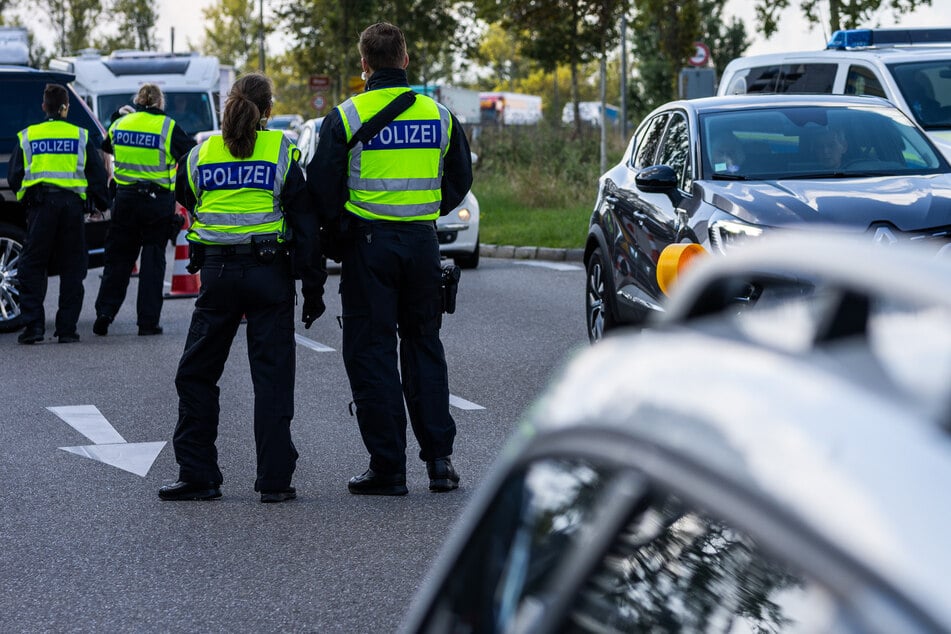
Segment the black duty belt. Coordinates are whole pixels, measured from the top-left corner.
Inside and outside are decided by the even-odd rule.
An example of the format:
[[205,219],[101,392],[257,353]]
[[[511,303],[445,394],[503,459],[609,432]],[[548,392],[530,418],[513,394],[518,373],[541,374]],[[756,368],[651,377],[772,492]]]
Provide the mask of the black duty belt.
[[218,245],[206,244],[202,246],[206,256],[225,256],[248,255],[253,255],[254,251],[252,245],[248,244],[226,245]]

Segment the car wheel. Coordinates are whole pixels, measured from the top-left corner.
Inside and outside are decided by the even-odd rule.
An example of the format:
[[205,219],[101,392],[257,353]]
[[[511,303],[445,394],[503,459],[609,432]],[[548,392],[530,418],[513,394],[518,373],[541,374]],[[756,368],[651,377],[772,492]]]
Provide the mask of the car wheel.
[[602,339],[605,333],[616,326],[616,319],[614,315],[612,304],[612,288],[611,271],[605,264],[601,248],[597,246],[591,254],[587,264],[586,287],[586,317],[589,340],[594,343]]
[[478,267],[480,256],[480,240],[477,238],[474,250],[471,254],[455,255],[453,258],[456,264],[463,269],[474,269]]
[[0,224],[0,332],[9,332],[19,329],[22,325],[19,290],[16,277],[19,257],[22,251],[25,236],[25,232],[22,228],[8,224]]

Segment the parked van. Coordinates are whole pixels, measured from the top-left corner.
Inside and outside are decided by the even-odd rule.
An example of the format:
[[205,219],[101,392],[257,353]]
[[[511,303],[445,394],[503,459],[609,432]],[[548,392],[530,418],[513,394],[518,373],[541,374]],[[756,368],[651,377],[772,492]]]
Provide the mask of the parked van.
[[142,83],[154,83],[162,89],[166,98],[166,112],[189,134],[220,128],[218,109],[220,87],[222,82],[218,58],[211,56],[122,50],[105,57],[95,51],[87,50],[78,56],[53,58],[49,63],[50,69],[71,73],[76,76],[73,85],[76,91],[87,103],[104,126],[109,127],[111,115],[124,105],[130,104]]
[[835,32],[825,50],[768,54],[739,58],[731,61],[723,72],[718,89],[720,95],[751,93],[812,93],[870,95],[886,98],[918,123],[951,161],[951,28],[896,29],[855,29]]

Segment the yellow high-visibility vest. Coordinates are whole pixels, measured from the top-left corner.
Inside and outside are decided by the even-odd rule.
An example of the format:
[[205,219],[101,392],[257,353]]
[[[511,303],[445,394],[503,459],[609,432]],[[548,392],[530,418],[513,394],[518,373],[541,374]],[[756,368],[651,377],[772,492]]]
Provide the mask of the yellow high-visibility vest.
[[114,166],[114,178],[119,185],[129,185],[142,182],[153,183],[169,190],[173,190],[176,177],[175,160],[171,154],[172,137],[174,122],[169,116],[140,111],[136,111],[121,117],[112,124],[108,133],[115,157]]
[[228,150],[220,134],[212,136],[191,150],[187,159],[189,184],[196,197],[194,220],[186,237],[190,241],[208,244],[232,245],[249,243],[254,235],[278,233],[283,241],[285,226],[280,197],[291,163],[298,151],[281,131],[258,131],[252,156],[245,159],[235,158]]
[[[358,143],[350,150],[348,176],[349,200],[344,204],[347,210],[365,219],[400,221],[434,220],[439,217],[443,163],[451,132],[452,120],[448,110],[430,98],[419,95],[411,106],[365,144]],[[409,90],[406,86],[372,90],[355,96],[338,106],[348,143],[362,126],[400,94]]]
[[88,182],[85,175],[87,130],[62,120],[47,120],[49,121],[29,126],[18,133],[19,145],[23,152],[24,162],[24,176],[21,187],[17,193],[17,200],[22,200],[28,188],[35,185],[44,184],[53,185],[76,193],[85,201]]

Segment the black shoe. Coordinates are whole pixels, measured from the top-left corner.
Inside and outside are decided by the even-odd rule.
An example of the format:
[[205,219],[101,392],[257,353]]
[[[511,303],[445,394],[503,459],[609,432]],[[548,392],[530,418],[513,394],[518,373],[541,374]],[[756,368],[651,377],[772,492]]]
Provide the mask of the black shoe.
[[111,317],[104,315],[98,315],[94,323],[93,328],[94,334],[98,336],[106,336],[108,333],[108,329],[113,320]]
[[443,457],[427,462],[427,470],[430,480],[429,490],[435,492],[445,492],[458,488],[460,478],[453,466],[449,457]]
[[221,497],[221,492],[218,484],[211,482],[189,482],[179,481],[172,484],[163,486],[159,490],[158,495],[163,500],[175,501],[188,500],[208,500]]
[[351,478],[348,483],[348,489],[351,494],[374,495],[386,495],[393,496],[406,495],[408,491],[405,480],[405,473],[385,474],[379,474],[368,468],[362,475]]
[[138,330],[138,335],[141,336],[162,335],[164,329],[160,326],[140,326]]
[[66,334],[58,335],[58,342],[62,344],[65,343],[75,343],[80,341],[80,336],[75,332]]
[[33,325],[28,325],[22,333],[18,337],[18,343],[23,344],[33,344],[44,340],[44,331],[42,327]]
[[296,489],[293,487],[289,487],[279,491],[262,491],[260,498],[262,503],[277,503],[286,501],[296,499]]

